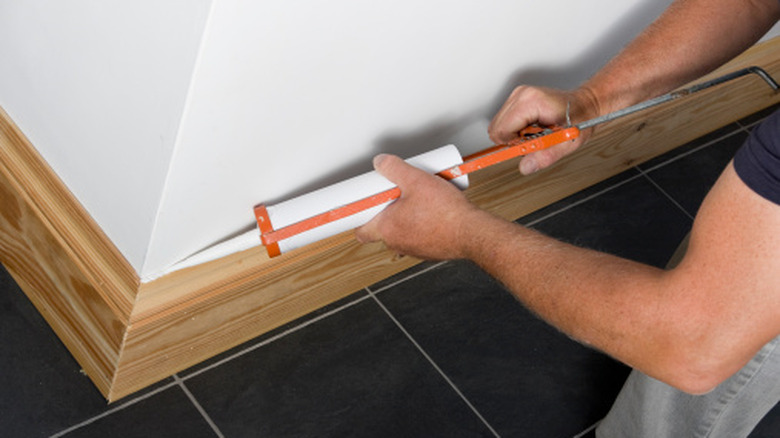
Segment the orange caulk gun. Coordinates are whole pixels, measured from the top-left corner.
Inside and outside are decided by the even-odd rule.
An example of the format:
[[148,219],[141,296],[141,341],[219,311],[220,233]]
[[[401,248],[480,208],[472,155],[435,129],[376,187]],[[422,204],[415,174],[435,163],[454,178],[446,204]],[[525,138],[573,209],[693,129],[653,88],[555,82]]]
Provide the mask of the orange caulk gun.
[[[344,198],[345,191],[368,187],[382,178],[376,175],[366,175],[272,206],[258,205],[254,209],[263,244],[272,258],[287,251],[361,225],[367,222],[389,203],[400,197],[400,190],[384,179],[390,187],[378,190],[368,195],[356,195],[349,199]],[[668,102],[752,73],[760,76],[776,91],[780,88],[773,78],[759,67],[750,67],[652,99],[621,110],[574,125],[570,124],[568,106],[566,113],[567,125],[547,127],[530,126],[520,131],[518,138],[506,144],[497,145],[467,157],[464,161],[441,170],[430,172],[453,182],[461,181],[468,174],[505,161],[578,138],[582,130]],[[329,202],[322,202],[327,197],[335,198]]]

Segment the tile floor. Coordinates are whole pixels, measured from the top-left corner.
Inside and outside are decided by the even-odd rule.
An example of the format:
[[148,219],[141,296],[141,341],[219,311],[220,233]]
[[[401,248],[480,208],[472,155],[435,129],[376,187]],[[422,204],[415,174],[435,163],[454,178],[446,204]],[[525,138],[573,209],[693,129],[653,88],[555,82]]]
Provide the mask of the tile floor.
[[[488,276],[468,262],[427,263],[371,287],[114,404],[108,406],[6,272],[0,268],[0,434],[5,437],[404,437],[500,436],[505,437],[571,437],[584,435],[608,410],[629,370],[624,366],[573,341],[534,317]],[[662,267],[686,232],[706,191],[763,113],[729,126],[519,220],[560,239]],[[776,407],[752,434],[752,438],[780,437],[780,408]]]

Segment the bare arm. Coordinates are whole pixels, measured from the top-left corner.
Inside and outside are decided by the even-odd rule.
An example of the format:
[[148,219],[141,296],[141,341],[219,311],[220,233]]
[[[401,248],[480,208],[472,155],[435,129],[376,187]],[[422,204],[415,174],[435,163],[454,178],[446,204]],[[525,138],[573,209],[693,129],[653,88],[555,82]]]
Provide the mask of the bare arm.
[[780,2],[773,0],[676,0],[664,13],[607,65],[582,86],[595,95],[600,113],[607,113],[664,93],[695,79],[713,70],[745,50],[761,38],[780,17]]
[[[780,239],[776,230],[780,229],[780,207],[761,198],[743,184],[730,165],[707,199],[695,223],[688,252],[679,267],[672,271],[664,271],[608,255],[569,246],[511,224],[494,224],[487,228],[497,234],[488,237],[490,244],[465,241],[465,253],[487,271],[503,281],[520,300],[558,328],[648,374],[689,392],[698,393],[707,391],[738,370],[767,342],[780,333]],[[484,224],[473,223],[474,227],[486,228]]]
[[[566,102],[571,101],[574,122],[602,115],[669,91],[709,72],[743,51],[758,40],[780,17],[780,3],[776,0],[677,0],[657,20],[593,77],[576,90],[569,92],[526,86],[516,88],[495,116],[489,128],[489,133],[494,142],[503,143],[514,137],[517,131],[532,123],[551,124],[563,124]],[[520,168],[522,173],[527,174],[546,167],[580,146],[583,141],[560,145],[531,155],[521,161]],[[589,136],[584,132],[583,140]]]
[[666,271],[605,254],[568,245],[476,209],[450,184],[410,167],[396,157],[386,157],[377,161],[377,169],[401,187],[403,197],[358,232],[358,238],[364,241],[383,239],[389,247],[414,256],[438,259],[469,258],[502,282],[521,302],[562,331],[658,379],[691,393],[707,392],[743,366],[764,344],[780,333],[780,237],[780,208],[747,189],[729,165],[704,204],[695,223],[688,253],[676,270]]
[[[559,329],[648,374],[690,393],[706,392],[742,367],[766,343],[780,332],[780,207],[756,195],[739,179],[730,164],[703,204],[695,221],[688,252],[677,269],[665,271],[612,256],[568,245],[476,209],[451,184],[412,168],[396,157],[382,156],[375,163],[377,170],[401,187],[402,197],[356,233],[361,241],[384,240],[389,247],[406,254],[432,259],[469,258],[505,284],[521,302]],[[572,93],[524,86],[515,90],[494,119],[489,130],[494,142],[505,142],[530,123],[562,123],[567,100],[572,102],[574,121],[593,117],[670,90],[712,69],[751,45],[780,17],[780,4],[775,0],[678,0],[661,18],[588,82]],[[576,141],[527,156],[521,163],[523,174],[547,166],[582,143]]]

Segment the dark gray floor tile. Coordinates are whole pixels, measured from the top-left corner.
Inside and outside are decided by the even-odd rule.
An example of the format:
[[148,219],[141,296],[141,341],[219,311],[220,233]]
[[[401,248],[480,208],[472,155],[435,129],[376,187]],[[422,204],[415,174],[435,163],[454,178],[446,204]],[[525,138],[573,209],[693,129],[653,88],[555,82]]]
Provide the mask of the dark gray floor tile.
[[751,126],[772,114],[773,113],[780,108],[780,104],[769,107],[763,110],[753,114],[738,121],[740,125],[747,126]]
[[753,432],[749,436],[749,438],[780,438],[780,404],[777,404],[756,427]]
[[81,368],[4,268],[0,264],[0,332],[2,336],[0,343],[0,430],[0,436],[21,437],[46,437],[103,413],[117,405],[169,383],[172,379],[167,379],[110,406],[86,375],[82,373]]
[[689,214],[695,216],[702,201],[726,166],[747,137],[747,133],[741,132],[734,135],[727,137],[712,145],[653,170],[647,172],[648,176],[679,203]]
[[737,123],[733,123],[709,133],[690,142],[673,149],[666,153],[638,165],[641,170],[647,170],[672,160],[682,155],[689,153],[710,143],[720,140],[725,137],[734,134],[742,128]]
[[548,235],[575,245],[586,247],[659,267],[664,267],[669,258],[690,229],[692,222],[685,214],[644,178],[638,178],[603,193],[599,196],[534,225],[534,228]]
[[515,222],[528,226],[545,219],[545,218],[562,210],[569,208],[574,205],[581,203],[615,186],[623,184],[632,179],[635,179],[641,175],[636,169],[632,168],[621,173],[580,191],[527,215],[520,218]]
[[424,436],[428,437],[489,436],[489,430],[425,359],[372,299],[363,301],[305,328],[186,381],[187,385],[221,430],[229,437],[285,437],[370,436],[375,437]]
[[215,438],[217,435],[197,409],[178,386],[174,386],[157,394],[67,433],[65,438],[135,438],[162,437]]
[[[364,290],[180,374],[186,383],[228,438],[255,436],[491,436],[490,431]],[[377,296],[492,426],[504,436],[571,436],[584,430],[606,413],[627,373],[627,368],[602,354],[574,342],[528,312],[496,282],[469,262],[424,263],[371,288],[388,287]],[[165,388],[123,408],[137,394],[110,407],[4,269],[0,271],[0,437],[47,437],[94,418],[64,437],[216,436],[179,386]],[[690,220],[636,170],[630,170],[519,220],[557,238],[661,267],[690,227]],[[745,136],[741,131],[710,146],[701,146],[736,129],[732,125],[638,167],[692,214]],[[780,408],[775,407],[750,438],[780,437]],[[771,109],[739,121],[744,127],[765,117]]]
[[369,287],[373,291],[378,291],[391,286],[396,283],[418,275],[421,275],[425,272],[431,269],[442,262],[438,261],[423,261],[414,266],[387,278]]
[[[533,316],[499,285],[480,270],[467,262],[452,262],[390,288],[378,296],[472,401],[499,433],[514,436],[530,433],[534,436],[564,436],[580,432],[605,414],[625,378],[626,368],[603,355],[576,343]],[[663,267],[690,227],[691,220],[644,178],[635,178],[537,223],[534,227],[547,234],[578,245],[596,249]]]
[[78,365],[4,268],[0,266],[0,331],[2,338],[0,347],[0,435],[12,437],[45,437],[106,410],[107,403],[86,376],[81,373]]
[[358,291],[321,308],[315,310],[301,317],[258,336],[250,341],[246,342],[195,365],[177,374],[183,378],[201,372],[206,369],[216,366],[220,363],[229,360],[247,350],[253,349],[257,346],[271,341],[290,332],[306,326],[320,318],[358,301],[367,297],[367,293],[364,288]]
[[556,437],[574,436],[604,416],[627,375],[627,369],[611,359],[570,339],[531,314],[494,280],[469,262],[459,261],[441,265],[433,270],[379,293],[378,297],[453,381],[501,436],[533,436]]

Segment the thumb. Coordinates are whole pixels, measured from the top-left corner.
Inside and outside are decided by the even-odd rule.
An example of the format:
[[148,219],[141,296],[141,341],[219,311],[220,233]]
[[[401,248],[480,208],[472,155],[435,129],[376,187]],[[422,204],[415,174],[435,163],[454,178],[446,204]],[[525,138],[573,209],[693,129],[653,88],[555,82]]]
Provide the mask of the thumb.
[[[405,171],[405,166],[412,167],[396,156],[387,154],[379,154],[373,158],[373,166],[378,173],[400,188],[400,183],[403,179],[403,175]],[[382,236],[379,230],[378,217],[374,217],[373,219],[355,230],[355,236],[360,243],[367,243],[381,240]]]
[[388,154],[380,154],[374,158],[373,163],[375,170],[381,175],[396,185],[403,190],[403,187],[407,185],[407,181],[414,177],[418,173],[423,171],[409,164],[397,156]]

